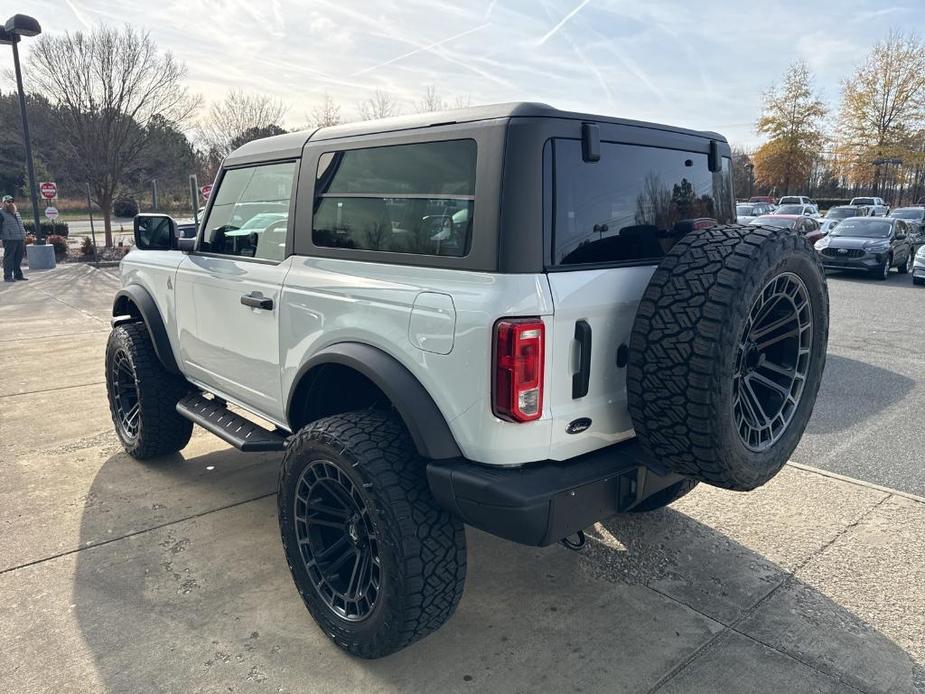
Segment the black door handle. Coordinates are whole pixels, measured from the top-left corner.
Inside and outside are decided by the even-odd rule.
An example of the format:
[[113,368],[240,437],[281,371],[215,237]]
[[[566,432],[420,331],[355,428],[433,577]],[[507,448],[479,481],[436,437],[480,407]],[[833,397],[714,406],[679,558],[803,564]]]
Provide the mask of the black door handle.
[[573,374],[572,393],[573,400],[587,395],[589,388],[591,365],[591,354],[592,332],[591,328],[587,321],[583,320],[578,320],[575,325],[575,339],[579,344],[580,349],[579,362],[579,369],[577,373]]
[[265,297],[259,292],[254,292],[241,296],[240,301],[241,304],[249,307],[265,310],[273,310],[273,301],[271,298]]

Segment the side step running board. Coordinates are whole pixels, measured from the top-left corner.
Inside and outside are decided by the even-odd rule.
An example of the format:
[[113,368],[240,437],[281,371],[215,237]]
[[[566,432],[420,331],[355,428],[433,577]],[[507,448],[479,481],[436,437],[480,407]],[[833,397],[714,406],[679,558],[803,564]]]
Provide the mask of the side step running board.
[[229,410],[225,405],[217,401],[208,399],[198,393],[191,393],[180,401],[176,407],[178,413],[242,451],[249,452],[281,451],[285,449],[286,443],[285,437],[274,431],[270,431]]

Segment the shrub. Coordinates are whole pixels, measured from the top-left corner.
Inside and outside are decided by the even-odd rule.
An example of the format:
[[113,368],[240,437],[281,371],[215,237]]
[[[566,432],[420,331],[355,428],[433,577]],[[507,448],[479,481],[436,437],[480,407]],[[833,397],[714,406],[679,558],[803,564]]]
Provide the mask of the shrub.
[[[58,235],[66,238],[69,234],[69,228],[68,223],[64,222],[52,224],[51,222],[42,221],[40,224],[40,229],[44,235]],[[34,234],[34,221],[24,221],[24,227],[28,235],[29,234]]]
[[113,214],[117,217],[133,217],[139,213],[138,203],[134,199],[128,198],[119,198],[113,202]]
[[81,255],[85,257],[94,255],[94,246],[91,237],[85,236],[82,242],[80,247],[80,251]]
[[68,252],[68,243],[66,237],[59,235],[51,235],[46,238],[47,243],[51,244],[54,248],[56,259],[60,259],[66,257]]

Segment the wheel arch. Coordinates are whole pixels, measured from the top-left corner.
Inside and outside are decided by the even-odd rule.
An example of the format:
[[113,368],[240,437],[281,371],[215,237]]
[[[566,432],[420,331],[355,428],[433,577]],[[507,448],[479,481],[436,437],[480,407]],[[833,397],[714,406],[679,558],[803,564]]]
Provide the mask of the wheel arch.
[[302,366],[293,381],[294,385],[289,392],[286,407],[287,419],[294,430],[308,422],[302,412],[306,402],[313,402],[328,395],[349,374],[357,375],[381,393],[396,410],[404,423],[419,453],[428,459],[445,459],[458,457],[462,455],[445,419],[431,396],[414,375],[396,359],[381,349],[363,343],[345,342],[330,346],[315,355]]
[[179,369],[169,339],[165,325],[155,302],[149,292],[144,288],[138,285],[129,285],[119,290],[115,295],[112,312],[112,327],[128,322],[143,322],[149,334],[157,357],[166,370],[173,374],[181,374]]

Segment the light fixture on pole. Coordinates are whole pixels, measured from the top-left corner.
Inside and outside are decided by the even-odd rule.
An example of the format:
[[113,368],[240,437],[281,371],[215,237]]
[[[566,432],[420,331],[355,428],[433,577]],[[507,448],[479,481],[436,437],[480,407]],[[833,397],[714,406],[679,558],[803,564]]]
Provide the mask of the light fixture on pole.
[[31,143],[21,69],[18,50],[18,44],[22,37],[32,37],[41,33],[41,28],[37,20],[29,16],[21,14],[16,14],[9,18],[0,30],[0,44],[11,45],[13,51],[14,69],[19,99],[27,168],[37,243],[44,243],[45,239],[41,231],[38,202]]

